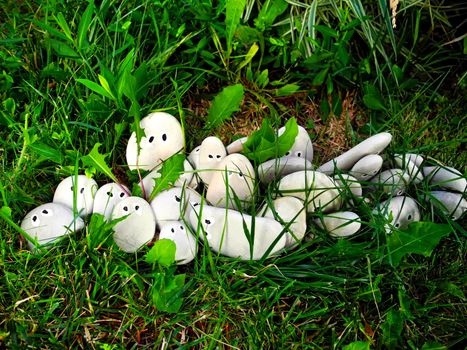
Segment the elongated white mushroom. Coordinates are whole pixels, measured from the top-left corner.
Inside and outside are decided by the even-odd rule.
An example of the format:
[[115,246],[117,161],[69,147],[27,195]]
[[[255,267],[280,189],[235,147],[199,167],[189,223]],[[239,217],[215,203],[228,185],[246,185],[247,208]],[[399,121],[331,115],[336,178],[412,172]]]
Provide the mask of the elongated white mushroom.
[[130,190],[126,186],[115,183],[108,183],[98,189],[94,199],[93,209],[93,213],[102,214],[106,220],[109,220],[115,205],[125,198],[129,197]]
[[[85,217],[92,213],[94,198],[99,186],[94,180],[89,178],[84,175],[79,175],[75,178],[75,176],[70,176],[61,181],[54,192],[53,202],[61,204],[73,209],[75,204],[74,197],[76,192],[76,210],[81,217]],[[75,179],[77,183],[75,187]]]
[[374,211],[376,213],[380,213],[386,217],[390,224],[389,226],[386,226],[386,231],[389,232],[391,231],[393,227],[397,229],[406,229],[410,223],[420,221],[420,213],[419,208],[416,202],[412,198],[405,196],[396,196],[381,203],[377,205]]
[[162,224],[161,230],[159,234],[159,239],[168,239],[173,241],[176,245],[176,249],[175,258],[177,265],[181,265],[186,264],[192,261],[196,256],[198,247],[195,238],[183,222],[179,221],[167,221]]
[[445,189],[452,190],[457,192],[464,193],[467,191],[467,180],[461,172],[451,167],[433,166],[427,166],[422,169],[424,176],[429,179],[430,184],[434,186],[438,186]]
[[320,218],[315,219],[315,223],[321,228],[326,230],[331,236],[336,237],[345,237],[350,236],[354,234],[360,230],[361,226],[361,222],[360,218],[356,213],[348,211],[342,211],[328,214]]
[[273,181],[281,178],[292,173],[297,172],[303,170],[313,170],[313,165],[308,159],[300,157],[290,156],[285,156],[283,157],[269,160],[263,163],[258,166],[258,175],[261,182],[265,184],[268,184]]
[[200,147],[198,165],[196,168],[200,177],[204,184],[209,185],[213,175],[215,171],[219,165],[226,155],[226,150],[222,142],[219,138],[212,136],[205,138]]

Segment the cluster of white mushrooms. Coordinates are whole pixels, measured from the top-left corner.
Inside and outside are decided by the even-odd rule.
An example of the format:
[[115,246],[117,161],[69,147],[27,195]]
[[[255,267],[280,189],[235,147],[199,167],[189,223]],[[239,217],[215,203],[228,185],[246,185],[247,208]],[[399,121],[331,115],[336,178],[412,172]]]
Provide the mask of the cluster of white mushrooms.
[[[364,202],[368,205],[372,198],[389,198],[374,205],[374,212],[386,218],[385,228],[388,233],[395,229],[404,229],[412,222],[421,220],[420,210],[417,201],[404,194],[409,185],[425,186],[427,203],[440,209],[454,220],[459,219],[467,209],[467,202],[464,197],[467,189],[467,181],[460,172],[452,168],[439,165],[430,165],[422,156],[414,154],[401,154],[385,160],[380,154],[391,142],[392,136],[388,133],[379,133],[367,139],[351,149],[314,170],[312,142],[306,130],[300,126],[293,146],[283,157],[266,161],[255,168],[249,159],[241,153],[247,138],[239,139],[226,147],[218,137],[209,136],[188,155],[184,162],[184,169],[172,187],[151,196],[154,186],[160,179],[164,161],[184,150],[184,135],[179,121],[169,113],[157,112],[150,114],[139,122],[144,135],[138,144],[135,132],[131,136],[125,153],[130,170],[151,171],[139,182],[144,198],[131,195],[130,190],[122,184],[108,183],[99,188],[94,180],[83,175],[66,177],[57,187],[52,203],[41,205],[27,214],[20,227],[40,245],[49,244],[64,235],[79,231],[85,227],[85,218],[92,214],[101,214],[107,221],[115,220],[113,238],[117,246],[125,252],[134,253],[156,237],[173,240],[176,246],[176,259],[178,264],[189,263],[196,256],[199,242],[206,242],[213,251],[230,257],[248,260],[271,256],[296,245],[310,232],[319,227],[335,237],[351,236],[361,229],[362,221],[357,213],[350,211]],[[31,250],[37,245],[31,241],[27,241]],[[277,135],[284,133],[285,128],[280,128]]]

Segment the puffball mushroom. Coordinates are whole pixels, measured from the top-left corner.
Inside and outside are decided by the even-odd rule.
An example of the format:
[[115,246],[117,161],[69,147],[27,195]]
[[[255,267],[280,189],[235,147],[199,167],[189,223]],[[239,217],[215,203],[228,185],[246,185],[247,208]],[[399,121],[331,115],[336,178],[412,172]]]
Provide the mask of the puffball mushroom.
[[405,170],[405,171],[409,176],[409,181],[415,184],[418,184],[423,181],[423,175],[421,169],[412,161],[405,155],[395,155],[394,160],[395,164],[400,168]]
[[181,265],[186,264],[192,261],[195,257],[197,253],[197,244],[195,238],[183,222],[179,221],[165,221],[162,225],[159,235],[159,239],[168,239],[173,241],[176,245],[176,249],[175,258],[177,265]]
[[465,193],[467,189],[467,181],[461,172],[451,167],[443,166],[427,166],[422,169],[424,175],[429,181],[431,185],[458,192]]
[[[36,239],[41,246],[54,241],[60,237],[80,230],[84,228],[84,222],[79,216],[75,218],[72,210],[66,206],[58,203],[46,203],[30,211],[24,218],[21,224],[21,228],[32,238]],[[28,241],[28,247],[30,250],[34,249],[34,244],[30,241]]]
[[361,227],[361,223],[360,218],[356,213],[348,211],[343,211],[341,212],[337,212],[325,215],[320,218],[315,219],[315,223],[321,228],[325,230],[333,237],[345,237],[350,236],[358,232]]
[[184,146],[184,137],[180,123],[174,116],[164,112],[151,113],[140,121],[140,128],[144,131],[144,135],[141,139],[139,144],[140,148],[138,156],[138,145],[135,131],[132,133],[128,142],[126,150],[126,159],[130,170],[140,169],[143,170],[151,170],[173,155],[183,150]]
[[[197,232],[199,224],[199,237],[204,240],[204,234],[211,249],[223,255],[244,260],[256,260],[261,259],[269,250],[268,257],[282,250],[286,245],[286,237],[284,227],[278,222],[270,218],[258,217],[253,217],[231,209],[219,208],[206,205],[195,205],[190,214],[190,223],[193,229]],[[252,240],[252,248],[250,252],[250,240]],[[254,236],[251,229],[254,228]]]
[[[406,229],[410,223],[420,221],[420,213],[419,208],[415,200],[409,197],[405,196],[396,196],[381,203],[375,208],[374,212],[378,212],[384,215],[388,221],[390,219],[390,224],[397,229]],[[385,231],[390,232],[391,228],[387,226]]]
[[294,156],[286,156],[275,159],[271,159],[263,163],[258,166],[258,176],[261,182],[265,184],[268,184],[273,181],[281,178],[292,173],[297,172],[303,170],[313,170],[313,165],[308,159]]
[[456,193],[444,191],[431,191],[427,198],[435,207],[439,208],[454,221],[460,219],[467,210],[467,202],[460,193]]
[[126,186],[115,183],[108,183],[98,189],[94,198],[93,213],[102,214],[108,222],[110,218],[115,205],[125,198],[129,197],[130,190]]
[[[313,147],[311,139],[306,129],[301,126],[298,126],[298,133],[290,150],[286,152],[285,156],[291,156],[308,159],[311,163],[313,160]],[[282,135],[286,130],[285,126],[278,129],[278,136]]]
[[222,207],[226,207],[233,209],[241,209],[236,206],[239,205],[243,208],[250,204],[254,192],[254,186],[255,174],[254,169],[250,161],[244,155],[236,153],[226,156],[220,163],[211,178],[209,187],[207,191],[206,198],[213,206]]
[[334,180],[338,186],[340,191],[345,193],[350,191],[351,194],[356,197],[362,197],[362,193],[363,193],[361,184],[360,184],[356,178],[350,175],[346,174],[337,174],[335,175],[334,176]]
[[365,156],[355,163],[351,169],[349,174],[355,178],[360,181],[367,181],[373,177],[381,170],[383,163],[383,159],[380,155],[376,154],[372,154]]
[[115,224],[113,238],[118,247],[125,252],[130,253],[134,253],[147,243],[152,240],[155,234],[156,224],[156,219],[150,205],[143,199],[139,197],[127,197],[115,205],[112,215],[113,220],[125,217],[125,218]]
[[243,145],[248,139],[248,137],[243,137],[241,138],[236,140],[229,144],[226,148],[227,154],[240,153],[243,151]]
[[215,170],[226,155],[226,150],[222,142],[218,137],[210,136],[205,139],[201,144],[199,154],[199,158],[198,165],[195,170],[199,170],[198,174],[205,185],[209,185]]
[[406,188],[410,182],[410,176],[406,172],[401,169],[396,168],[394,169],[389,169],[382,172],[376,176],[371,180],[373,190],[374,189],[381,189],[384,193],[388,193],[399,196],[405,192]]
[[[74,207],[74,200],[75,186],[76,188],[76,210],[81,217],[83,218],[92,213],[95,195],[98,189],[98,185],[94,180],[83,175],[78,175],[77,177],[73,176],[69,176],[60,182],[55,191],[52,202],[61,204],[73,209]],[[76,186],[74,185],[76,180]]]

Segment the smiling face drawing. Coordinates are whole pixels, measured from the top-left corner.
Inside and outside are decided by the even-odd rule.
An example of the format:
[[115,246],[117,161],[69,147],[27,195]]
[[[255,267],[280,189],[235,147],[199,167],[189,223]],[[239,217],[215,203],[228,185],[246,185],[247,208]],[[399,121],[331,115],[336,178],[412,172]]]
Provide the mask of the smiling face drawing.
[[138,154],[138,149],[136,133],[132,133],[127,146],[126,153],[126,157],[130,170],[134,170],[138,168],[144,170],[151,170],[162,162],[183,149],[184,145],[184,138],[181,126],[178,120],[170,114],[162,112],[158,112],[150,114],[141,120],[140,125],[146,135],[141,138],[139,146],[140,146],[139,157]]
[[[62,236],[67,234],[81,230],[84,226],[83,220],[79,217],[74,220],[72,210],[64,205],[56,203],[48,203],[35,208],[26,215],[21,224],[21,228],[33,238],[37,240],[40,245],[43,245],[53,241]],[[34,248],[34,244],[28,241],[29,250]]]
[[[72,209],[74,205],[74,195],[76,191],[76,210],[82,218],[92,213],[94,198],[99,186],[94,180],[89,178],[84,175],[78,175],[77,177],[73,176],[68,177],[61,181],[54,192],[53,202],[62,204]],[[76,186],[74,185],[77,178]]]

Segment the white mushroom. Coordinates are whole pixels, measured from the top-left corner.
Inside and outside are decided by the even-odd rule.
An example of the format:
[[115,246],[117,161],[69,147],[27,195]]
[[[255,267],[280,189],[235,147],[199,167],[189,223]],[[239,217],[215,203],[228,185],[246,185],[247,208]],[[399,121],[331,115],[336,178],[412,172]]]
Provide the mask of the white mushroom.
[[126,186],[115,183],[109,183],[99,188],[94,198],[93,213],[97,213],[103,215],[107,221],[109,220],[115,205],[125,198],[129,197],[130,190]]
[[222,142],[219,138],[212,136],[205,138],[200,147],[198,165],[196,168],[200,177],[204,184],[209,185],[212,177],[215,170],[226,155],[226,151],[224,146]]
[[345,237],[350,236],[354,234],[360,230],[361,226],[361,222],[360,217],[356,213],[348,211],[344,211],[340,212],[337,212],[325,215],[320,218],[315,219],[315,223],[322,229],[326,230],[332,237]]
[[294,197],[287,196],[278,198],[272,201],[272,208],[266,204],[259,212],[265,217],[274,219],[283,225],[287,229],[286,236],[286,246],[291,247],[296,245],[305,237],[307,225],[306,220],[306,212],[302,201]]
[[148,242],[152,240],[155,234],[156,220],[151,206],[143,199],[139,197],[128,197],[116,204],[112,213],[112,218],[113,220],[125,217],[123,220],[115,224],[113,238],[118,247],[125,252],[130,253],[136,252],[138,250]]
[[362,197],[362,187],[361,185],[356,178],[350,175],[346,174],[336,174],[335,176],[334,174],[334,179],[339,188],[339,191],[343,192],[348,194],[350,190],[350,192],[353,196],[358,197]]
[[282,225],[273,219],[261,217],[254,217],[244,214],[231,209],[218,208],[205,205],[196,205],[190,214],[190,223],[193,229],[198,232],[200,238],[204,240],[204,234],[211,249],[221,254],[235,258],[240,258],[244,260],[256,260],[260,259],[265,255],[270,256],[282,250],[286,245],[286,238],[285,231]]
[[140,126],[143,131],[145,136],[142,137],[139,144],[140,148],[138,156],[138,145],[135,131],[131,134],[126,151],[126,159],[130,170],[134,170],[138,168],[144,170],[151,170],[165,160],[169,158],[173,155],[183,150],[184,146],[184,137],[181,126],[178,120],[170,114],[162,112],[156,112],[148,115],[140,121]]
[[[74,208],[74,196],[76,192],[76,210],[81,217],[85,217],[92,213],[94,197],[98,189],[98,185],[94,180],[89,178],[84,175],[79,175],[75,178],[75,176],[70,176],[61,181],[54,192],[53,202],[56,203],[62,204],[72,209]],[[77,181],[76,190],[75,189],[75,179]]]
[[192,150],[188,156],[188,159],[191,163],[195,169],[199,168],[199,159],[201,147],[201,145],[199,145]]
[[342,205],[342,199],[339,193],[338,187],[334,181],[328,176],[322,173],[315,171],[299,171],[285,176],[279,183],[279,191],[282,195],[286,195],[296,197],[306,202],[308,212],[313,212],[320,208],[324,212],[337,211]]
[[423,167],[423,173],[425,177],[429,180],[430,184],[434,186],[438,186],[445,189],[451,190],[462,193],[465,193],[467,189],[467,181],[463,174],[457,170],[451,167],[433,166],[429,166],[427,167]]
[[[313,147],[311,139],[306,129],[301,126],[298,126],[298,133],[296,137],[293,145],[289,151],[284,156],[290,156],[302,158],[305,158],[311,162],[313,161]],[[281,127],[278,131],[279,136],[283,134],[287,128]]]
[[195,237],[192,234],[187,228],[183,222],[179,221],[168,221],[163,223],[161,230],[159,234],[159,239],[167,239],[171,240],[175,243],[176,247],[175,259],[178,265],[186,264],[192,261],[195,257],[198,249]]
[[383,214],[382,215],[389,221],[390,225],[385,227],[387,232],[391,231],[393,227],[397,229],[406,229],[410,223],[420,221],[420,213],[419,208],[416,202],[412,198],[405,196],[398,196],[387,200],[377,205],[374,212]]
[[383,159],[380,155],[376,154],[371,154],[366,156],[365,156],[358,161],[351,169],[352,170],[348,173],[355,178],[360,181],[367,181],[373,177],[381,170],[383,163]]
[[388,146],[392,139],[392,134],[384,132],[372,136],[357,145],[341,155],[320,166],[317,170],[326,174],[332,174],[338,169],[342,171],[351,169],[355,163],[365,156],[372,154],[379,154]]
[[[58,203],[46,203],[32,210],[26,215],[21,224],[21,228],[32,238],[36,239],[40,246],[54,241],[60,237],[80,230],[84,228],[84,221],[79,217],[74,218],[73,212],[70,208]],[[30,250],[34,249],[34,244],[30,241],[28,241],[28,247]]]
[[419,169],[424,161],[424,158],[420,155],[413,153],[406,153],[404,154],[395,154],[396,159],[397,158],[400,158],[404,160],[407,160],[413,162]]
[[388,193],[399,196],[405,192],[406,188],[410,182],[410,177],[406,172],[401,169],[389,169],[382,172],[372,179],[371,178],[372,188],[375,189],[381,189],[384,193]]
[[444,191],[431,191],[428,197],[430,201],[435,207],[439,208],[448,216],[454,221],[460,219],[467,210],[467,202],[460,193],[456,193]]
[[285,156],[283,157],[269,160],[263,163],[258,166],[258,175],[261,182],[265,184],[268,184],[273,181],[281,178],[289,174],[303,170],[313,170],[313,165],[308,159],[299,157],[291,156]]
[[228,154],[239,153],[241,153],[243,150],[243,145],[248,139],[248,137],[243,137],[241,138],[236,140],[229,144],[226,148]]
[[397,155],[393,158],[396,164],[399,168],[406,170],[405,171],[409,176],[409,180],[415,184],[418,184],[423,181],[423,176],[422,172],[419,168],[415,163],[411,161],[407,155]]
[[207,193],[206,198],[213,206],[222,207],[228,207],[232,209],[240,209],[239,206],[243,208],[249,205],[254,193],[254,186],[255,174],[254,169],[250,161],[246,157],[237,153],[226,156],[217,167],[217,171],[213,173]]

